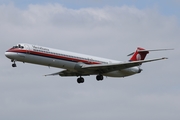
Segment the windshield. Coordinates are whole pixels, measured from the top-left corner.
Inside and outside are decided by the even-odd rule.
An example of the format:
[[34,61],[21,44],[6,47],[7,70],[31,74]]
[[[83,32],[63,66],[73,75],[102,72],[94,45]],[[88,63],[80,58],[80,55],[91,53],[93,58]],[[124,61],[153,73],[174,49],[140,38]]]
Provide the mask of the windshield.
[[24,46],[19,44],[15,46],[12,47],[15,48],[24,48]]

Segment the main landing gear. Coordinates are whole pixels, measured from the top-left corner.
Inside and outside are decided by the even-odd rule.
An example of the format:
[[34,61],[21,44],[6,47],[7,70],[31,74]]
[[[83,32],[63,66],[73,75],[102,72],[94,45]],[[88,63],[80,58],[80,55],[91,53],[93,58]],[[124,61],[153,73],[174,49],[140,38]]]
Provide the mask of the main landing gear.
[[102,81],[103,79],[103,75],[100,74],[96,76],[96,80],[98,81]]
[[80,85],[80,83],[84,83],[84,78],[83,77],[79,77],[78,79],[77,77],[77,81]]
[[16,66],[15,60],[11,60],[11,62],[15,62],[12,64],[12,67],[17,67],[17,64]]
[[[100,74],[96,76],[96,80],[98,81],[102,81],[103,79],[103,75]],[[84,78],[80,76],[81,77],[77,78],[77,83],[80,83],[78,84],[83,83],[84,83]]]

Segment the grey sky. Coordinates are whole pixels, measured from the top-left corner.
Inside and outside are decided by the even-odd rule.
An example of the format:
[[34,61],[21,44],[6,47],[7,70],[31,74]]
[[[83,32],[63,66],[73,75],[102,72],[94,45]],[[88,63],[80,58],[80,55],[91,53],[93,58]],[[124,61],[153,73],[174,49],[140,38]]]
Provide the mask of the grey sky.
[[[26,9],[21,9],[20,5],[12,4],[0,4],[0,21],[1,61],[0,65],[1,69],[0,90],[0,119],[17,120],[37,120],[42,119],[47,120],[51,119],[76,120],[107,120],[112,119],[117,120],[122,119],[127,120],[136,119],[157,120],[161,119],[166,120],[172,119],[179,120],[180,102],[179,62],[180,56],[179,40],[180,36],[179,19],[179,15],[175,12],[170,15],[165,12],[159,12],[159,9],[151,6],[141,8],[134,6],[127,4],[116,6],[112,5],[108,6],[106,5],[98,7],[91,6],[72,9],[67,2],[65,6],[60,3],[43,4],[40,0],[37,4],[29,4]],[[129,59],[126,55],[134,51],[139,46],[149,49],[160,48],[175,48],[175,51],[156,52],[150,53],[146,59],[168,56],[170,59],[152,63],[143,64],[143,73],[125,78],[106,78],[101,82],[95,81],[95,76],[85,77],[85,83],[80,85],[76,83],[76,77],[61,77],[57,76],[51,77],[45,77],[42,75],[60,71],[61,69],[50,68],[46,67],[29,64],[17,63],[18,68],[12,68],[10,60],[3,55],[5,51],[14,45],[21,42],[24,43],[29,43],[76,52],[125,61]]]

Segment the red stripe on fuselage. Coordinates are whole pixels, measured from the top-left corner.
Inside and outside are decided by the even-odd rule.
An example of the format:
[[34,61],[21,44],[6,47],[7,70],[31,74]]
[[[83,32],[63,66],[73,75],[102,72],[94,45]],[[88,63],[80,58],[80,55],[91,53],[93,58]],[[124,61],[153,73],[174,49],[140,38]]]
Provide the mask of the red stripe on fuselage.
[[11,52],[22,53],[34,55],[45,57],[57,59],[69,61],[76,62],[81,62],[87,64],[101,64],[101,62],[98,62],[92,61],[88,59],[86,60],[75,58],[64,56],[57,55],[51,54],[40,52],[28,50],[23,49],[19,48],[12,48],[10,49],[6,52]]

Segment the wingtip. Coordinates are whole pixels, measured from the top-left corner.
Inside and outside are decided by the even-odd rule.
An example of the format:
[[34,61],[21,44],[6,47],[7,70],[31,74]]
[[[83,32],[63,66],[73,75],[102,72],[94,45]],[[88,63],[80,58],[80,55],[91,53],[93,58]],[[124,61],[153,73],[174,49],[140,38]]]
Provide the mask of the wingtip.
[[46,77],[51,75],[49,74],[44,75],[42,75]]
[[169,59],[167,57],[163,57],[162,59]]

